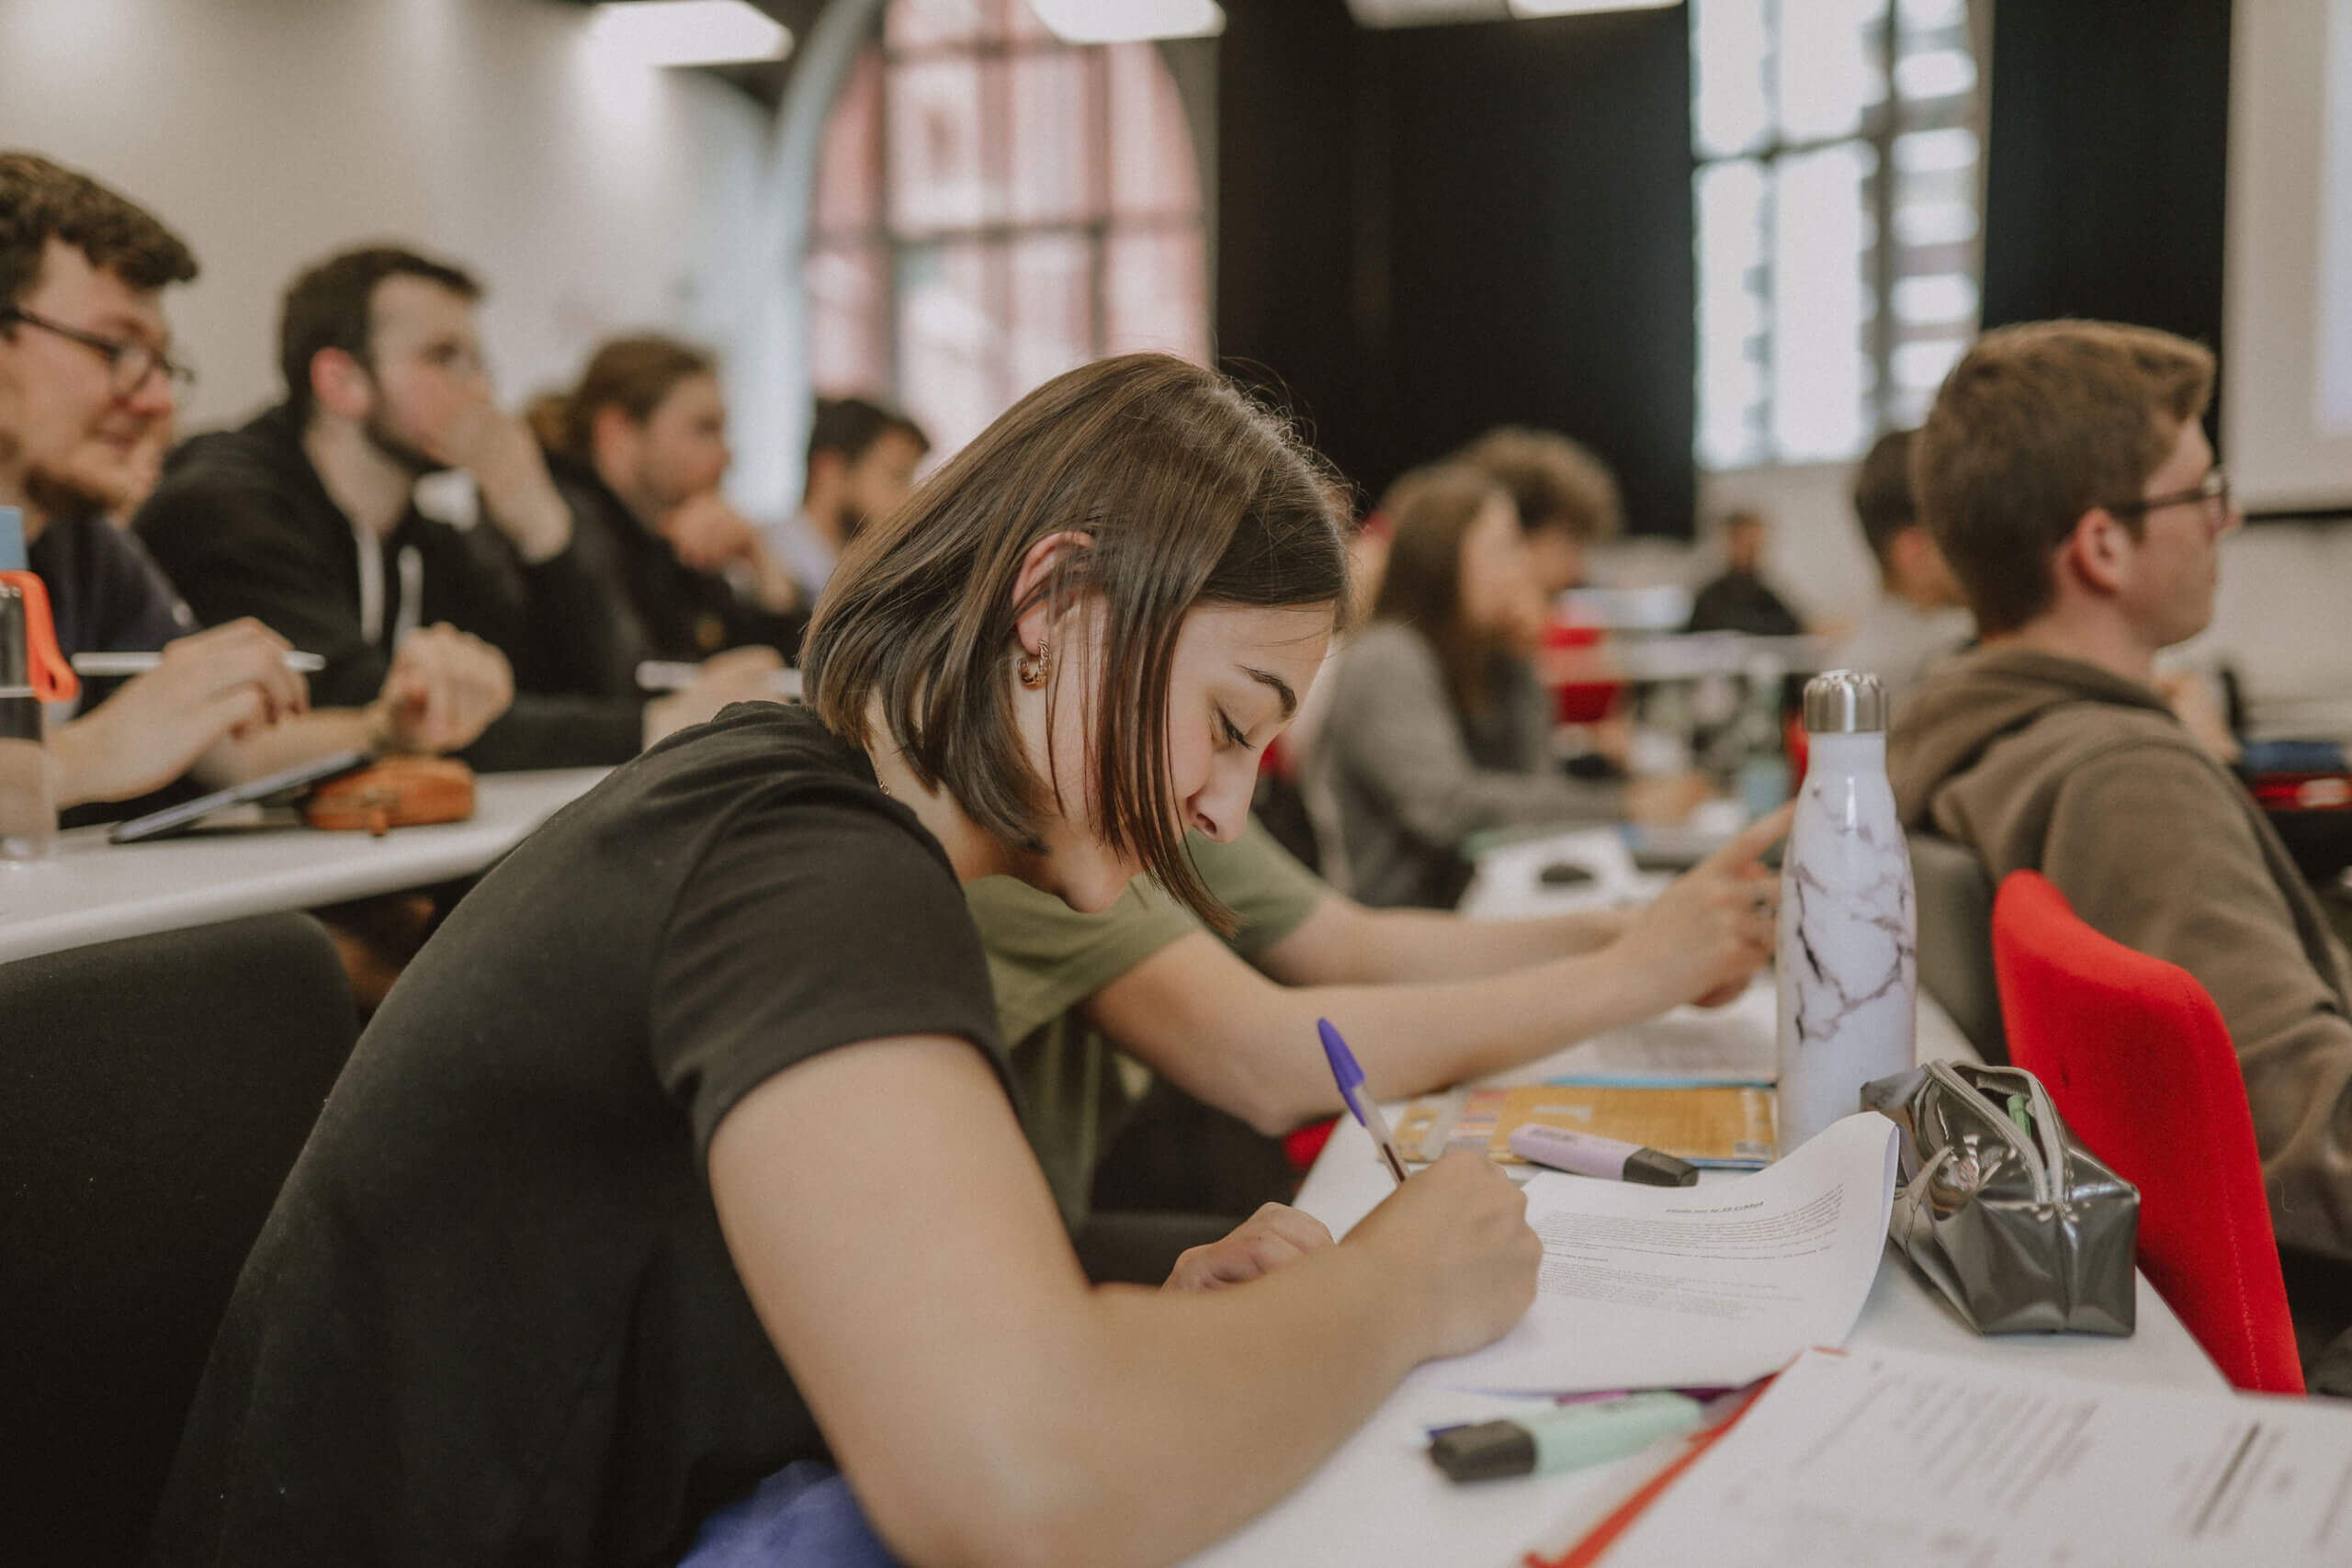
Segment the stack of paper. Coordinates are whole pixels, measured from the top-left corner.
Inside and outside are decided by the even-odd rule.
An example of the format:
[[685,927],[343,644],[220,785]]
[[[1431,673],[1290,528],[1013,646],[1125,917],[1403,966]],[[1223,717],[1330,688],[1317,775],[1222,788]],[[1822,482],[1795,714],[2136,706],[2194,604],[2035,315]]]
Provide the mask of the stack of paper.
[[1810,1353],[1791,1369],[1601,1555],[1609,1568],[1879,1568],[1879,1564],[1965,1564],[1967,1568],[2339,1568],[2352,1561],[2352,1412],[2325,1401],[2151,1390],[2071,1380],[1919,1352],[1876,1350],[1848,1355]]
[[1498,1392],[1569,1392],[1602,1389],[1736,1386],[1771,1373],[1810,1347],[1842,1345],[1861,1311],[1881,1261],[1896,1175],[1898,1129],[1874,1111],[1843,1119],[1761,1173],[1691,1188],[1653,1188],[1555,1174],[1539,1175],[1527,1185],[1528,1218],[1545,1247],[1537,1300],[1513,1332],[1481,1352],[1429,1364],[1417,1375],[1452,1387]]

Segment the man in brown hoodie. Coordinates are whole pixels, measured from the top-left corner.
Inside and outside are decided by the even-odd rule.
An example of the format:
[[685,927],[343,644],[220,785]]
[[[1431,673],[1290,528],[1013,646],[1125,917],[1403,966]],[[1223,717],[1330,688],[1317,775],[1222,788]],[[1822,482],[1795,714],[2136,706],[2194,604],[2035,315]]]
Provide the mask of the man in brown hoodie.
[[2115,941],[2185,967],[2215,998],[2241,1060],[2273,1219],[2307,1362],[2344,1326],[2352,1284],[2352,976],[2312,893],[2246,791],[2178,722],[2154,685],[2155,654],[2202,631],[2212,616],[2220,539],[2242,521],[2201,427],[2214,362],[2203,347],[2153,329],[2056,321],[1987,333],[1947,378],[1915,448],[1913,473],[1922,514],[1976,612],[1983,646],[1943,668],[1899,711],[1889,739],[1889,769],[1905,824],[1973,847],[1996,880],[2022,866],[2048,875],[2087,922]]

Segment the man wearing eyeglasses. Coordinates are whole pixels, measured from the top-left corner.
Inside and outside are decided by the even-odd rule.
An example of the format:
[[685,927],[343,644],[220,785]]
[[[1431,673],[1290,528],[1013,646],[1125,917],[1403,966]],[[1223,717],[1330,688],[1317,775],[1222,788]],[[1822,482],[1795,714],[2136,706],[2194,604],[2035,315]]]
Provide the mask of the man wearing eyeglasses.
[[2024,866],[2049,876],[2087,922],[2115,941],[2187,968],[2215,998],[2238,1054],[2305,1360],[2313,1360],[2352,1305],[2352,977],[2314,897],[2247,792],[2170,711],[2156,686],[2156,655],[2202,631],[2213,615],[2221,539],[2242,523],[2201,426],[2214,361],[2205,348],[2164,333],[2095,322],[2059,321],[1988,333],[1947,377],[1917,443],[1912,469],[1920,511],[1978,617],[1982,648],[1940,668],[1898,714],[1889,739],[1889,769],[1905,824],[1971,845],[1996,879]]
[[89,817],[188,776],[208,787],[240,781],[345,748],[353,735],[379,730],[388,741],[464,743],[472,734],[448,723],[447,682],[435,660],[403,673],[414,687],[387,688],[383,707],[367,712],[311,712],[303,679],[286,667],[287,641],[256,621],[241,619],[202,632],[153,561],[107,520],[136,497],[144,463],[191,375],[173,359],[160,299],[164,287],[194,278],[198,265],[184,243],[141,209],[87,177],[28,152],[0,152],[0,503],[21,510],[29,566],[44,583],[62,652],[162,650],[159,668],[120,684],[88,682],[74,712],[50,738],[59,803]]

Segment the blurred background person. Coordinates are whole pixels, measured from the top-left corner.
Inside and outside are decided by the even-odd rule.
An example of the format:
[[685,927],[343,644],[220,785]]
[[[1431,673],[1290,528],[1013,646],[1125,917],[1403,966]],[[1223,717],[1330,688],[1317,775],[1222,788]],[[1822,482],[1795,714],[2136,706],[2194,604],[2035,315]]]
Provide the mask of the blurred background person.
[[[466,751],[477,767],[529,768],[613,763],[730,701],[764,695],[776,656],[739,659],[708,673],[701,686],[649,702],[637,695],[613,591],[577,540],[573,516],[526,425],[493,402],[474,310],[481,288],[462,269],[395,246],[368,246],[340,253],[301,272],[286,292],[277,345],[287,400],[236,430],[198,437],[178,449],[134,527],[207,624],[251,615],[327,661],[312,685],[322,702],[366,702],[420,637],[449,642],[452,658],[515,694]],[[413,502],[418,479],[447,468],[464,471],[479,489],[484,524],[463,530],[420,513]]]
[[1379,507],[1394,536],[1371,622],[1357,633],[1332,682],[1330,704],[1309,767],[1318,793],[1328,791],[1352,894],[1365,905],[1450,907],[1466,881],[1467,866],[1457,849],[1464,836],[1482,829],[1615,820],[1627,802],[1621,784],[1569,778],[1551,756],[1552,705],[1530,661],[1546,614],[1517,512],[1508,491],[1479,468],[1450,462],[1414,471],[1396,482]]
[[844,547],[870,522],[893,512],[912,491],[916,469],[932,446],[922,428],[908,416],[862,397],[818,399],[808,447],[804,497],[797,512],[776,528],[772,546],[809,602],[821,592]]
[[157,669],[124,682],[87,681],[68,711],[52,715],[50,742],[60,807],[85,808],[67,820],[135,814],[162,791],[220,787],[361,744],[428,750],[469,742],[503,703],[503,665],[436,634],[340,710],[310,712],[306,682],[284,665],[288,640],[251,618],[231,617],[206,633],[151,557],[109,519],[138,500],[188,374],[174,361],[162,290],[195,277],[198,264],[184,242],[147,212],[97,182],[34,154],[0,152],[0,502],[21,512],[28,565],[47,590],[62,653],[164,650]]
[[1974,637],[1974,624],[1958,582],[1917,512],[1910,477],[1910,459],[1916,431],[1889,432],[1873,445],[1858,470],[1853,490],[1854,511],[1881,574],[1881,594],[1835,656],[1838,666],[1875,672],[1892,703],[1907,694],[1938,661],[1965,646]]
[[713,358],[700,348],[663,336],[643,335],[612,340],[594,352],[570,394],[536,405],[534,421],[555,483],[606,564],[627,610],[622,629],[634,660],[697,660],[733,647],[762,644],[794,657],[808,619],[803,594],[753,525],[729,504],[719,489],[730,462],[725,403]]
[[1806,628],[1781,595],[1764,581],[1761,570],[1768,542],[1769,524],[1763,514],[1751,509],[1730,513],[1724,521],[1725,570],[1697,592],[1687,629],[1693,632],[1729,630],[1756,636],[1779,637],[1801,635]]
[[1457,459],[1481,470],[1510,493],[1527,539],[1528,565],[1537,589],[1548,607],[1562,592],[1585,583],[1589,548],[1617,536],[1623,529],[1623,503],[1615,476],[1592,450],[1562,434],[1519,426],[1501,426],[1489,432],[1455,453]]

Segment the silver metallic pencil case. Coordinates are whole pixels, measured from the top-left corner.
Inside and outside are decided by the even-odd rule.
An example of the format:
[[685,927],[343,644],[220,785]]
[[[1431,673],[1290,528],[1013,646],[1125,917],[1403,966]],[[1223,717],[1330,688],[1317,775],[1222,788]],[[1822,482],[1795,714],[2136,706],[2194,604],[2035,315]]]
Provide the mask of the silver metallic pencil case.
[[2040,1079],[2021,1069],[1939,1061],[1863,1086],[1860,1103],[1902,1125],[1902,1185],[1893,1204],[1889,1234],[1979,1333],[2066,1331],[2127,1336],[2134,1329],[2134,1258],[2139,1194],[2082,1145],[2062,1121]]

